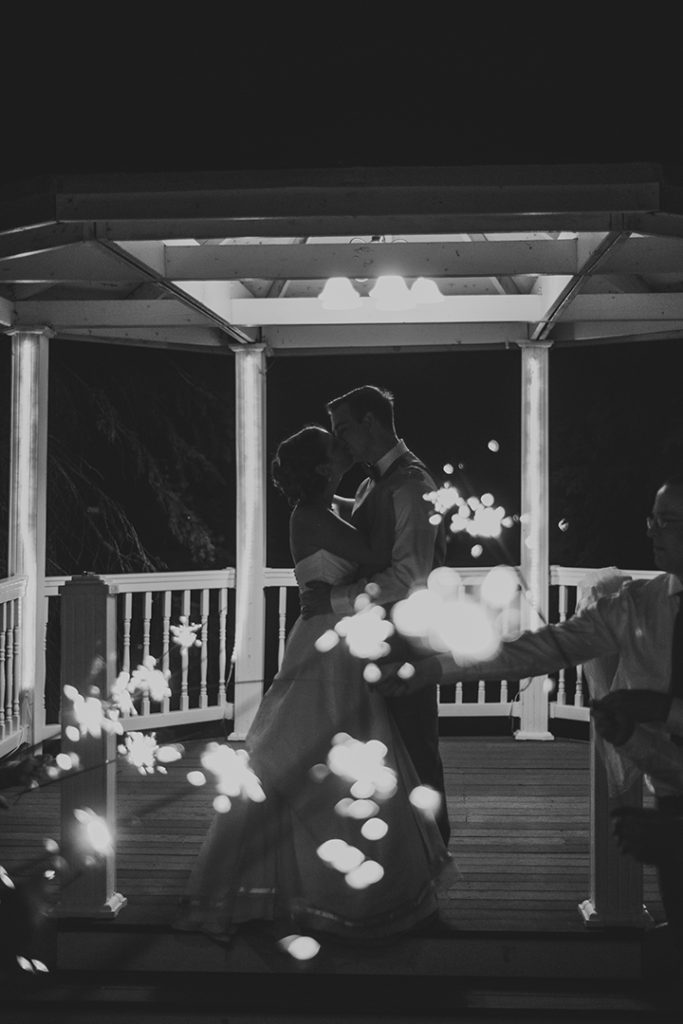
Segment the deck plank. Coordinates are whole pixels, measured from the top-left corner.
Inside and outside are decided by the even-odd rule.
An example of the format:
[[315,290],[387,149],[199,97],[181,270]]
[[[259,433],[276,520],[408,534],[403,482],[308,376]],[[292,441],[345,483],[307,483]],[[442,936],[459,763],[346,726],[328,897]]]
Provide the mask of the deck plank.
[[[450,848],[462,875],[456,885],[441,895],[441,913],[455,928],[578,932],[584,927],[577,908],[589,890],[589,749],[586,741],[558,739],[548,743],[517,742],[511,737],[444,736],[441,742],[453,834]],[[182,761],[169,765],[167,774],[143,775],[121,760],[117,768],[117,887],[128,899],[127,917],[170,920],[212,817],[212,787],[192,788],[185,774],[197,766],[207,739],[188,741]],[[0,814],[0,864],[16,878],[33,870],[42,855],[44,838],[59,838],[59,783],[27,793]],[[663,919],[654,870],[644,869],[644,897],[655,920]]]

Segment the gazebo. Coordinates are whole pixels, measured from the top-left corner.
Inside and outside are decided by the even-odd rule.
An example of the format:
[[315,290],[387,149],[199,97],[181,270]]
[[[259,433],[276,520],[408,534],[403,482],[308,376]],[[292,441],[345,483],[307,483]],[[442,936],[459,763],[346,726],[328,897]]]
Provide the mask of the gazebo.
[[[341,353],[360,361],[369,352],[427,352],[515,348],[521,352],[521,571],[534,613],[547,617],[550,583],[575,588],[584,571],[569,569],[552,579],[548,555],[548,366],[556,347],[679,338],[683,329],[683,227],[680,174],[657,164],[556,166],[394,167],[181,174],[92,175],[32,180],[5,187],[0,198],[0,329],[12,351],[8,580],[0,582],[3,622],[0,753],[16,744],[18,736],[38,744],[60,728],[44,720],[43,685],[46,607],[67,581],[46,582],[44,570],[49,351],[54,339],[216,353],[234,359],[236,387],[236,565],[220,579],[221,678],[217,701],[208,700],[204,675],[196,708],[184,690],[175,717],[157,718],[147,706],[136,725],[226,715],[225,592],[235,591],[233,737],[244,737],[262,695],[265,634],[264,586],[291,586],[291,575],[265,565],[266,452],[263,444],[267,361],[281,354]],[[547,691],[538,680],[524,689],[517,706],[519,740],[551,740]],[[145,593],[150,620],[152,603],[149,579],[104,581],[123,594]],[[403,297],[384,301],[373,286],[383,277],[394,281]],[[160,581],[154,592],[214,585],[202,578],[191,583]],[[345,281],[347,299],[327,297],[333,279]],[[579,695],[567,714],[588,719]],[[286,631],[286,606],[280,602],[280,640]],[[510,708],[503,691],[495,706]]]

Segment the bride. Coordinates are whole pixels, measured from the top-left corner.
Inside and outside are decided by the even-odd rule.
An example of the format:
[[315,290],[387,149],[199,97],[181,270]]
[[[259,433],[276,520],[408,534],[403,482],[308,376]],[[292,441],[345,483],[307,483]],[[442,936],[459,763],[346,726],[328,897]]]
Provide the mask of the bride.
[[[375,941],[408,931],[437,912],[436,881],[450,859],[432,815],[414,807],[408,797],[419,781],[381,694],[364,682],[364,662],[352,654],[344,640],[320,651],[315,642],[332,631],[339,618],[332,614],[297,620],[288,637],[282,666],[263,698],[245,742],[250,768],[258,778],[265,800],[234,799],[228,813],[216,815],[195,864],[183,902],[185,915],[175,926],[228,939],[239,924],[252,920],[273,921],[287,929]],[[358,531],[333,511],[335,489],[352,461],[333,435],[321,427],[308,425],[280,444],[271,467],[272,480],[291,505],[290,546],[298,586],[302,591],[310,580],[323,580],[332,584],[351,581],[359,563],[372,563],[374,555]]]

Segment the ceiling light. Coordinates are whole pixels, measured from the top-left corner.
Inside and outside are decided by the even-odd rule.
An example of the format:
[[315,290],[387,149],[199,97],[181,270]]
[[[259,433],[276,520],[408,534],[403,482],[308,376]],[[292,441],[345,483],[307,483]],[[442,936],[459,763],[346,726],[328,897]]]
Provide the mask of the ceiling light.
[[369,294],[374,299],[377,309],[387,311],[396,311],[414,308],[415,302],[402,277],[398,275],[381,275]]
[[444,301],[444,297],[436,284],[433,280],[422,277],[418,277],[414,282],[410,290],[410,294],[415,302],[421,304],[432,304],[439,303]]
[[332,277],[327,280],[319,296],[320,301],[325,309],[332,310],[340,310],[356,308],[361,305],[361,298],[347,277]]

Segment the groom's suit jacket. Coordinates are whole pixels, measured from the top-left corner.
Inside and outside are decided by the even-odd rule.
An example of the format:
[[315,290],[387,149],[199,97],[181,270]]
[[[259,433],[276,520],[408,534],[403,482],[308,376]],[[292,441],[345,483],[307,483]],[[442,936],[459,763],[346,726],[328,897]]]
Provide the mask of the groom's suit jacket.
[[[422,462],[402,442],[378,462],[378,479],[367,478],[359,487],[354,503],[352,522],[371,542],[378,555],[378,563],[361,567],[362,577],[351,585],[333,587],[331,594],[332,609],[339,614],[353,614],[355,599],[370,582],[380,587],[378,596],[372,596],[375,602],[387,607],[407,597],[414,586],[424,586],[432,569],[444,564],[446,545],[445,528],[428,522],[435,509],[424,496],[436,490],[434,481]],[[450,835],[442,761],[440,755],[437,693],[435,687],[422,689],[407,697],[387,698],[387,703],[421,782],[440,792],[441,801],[436,821],[446,845]],[[394,659],[414,657],[396,633],[391,639]]]
[[361,483],[356,494],[351,521],[371,542],[378,555],[375,564],[360,566],[359,579],[350,585],[334,587],[332,593],[332,609],[339,614],[353,614],[355,600],[369,580],[380,588],[376,601],[387,607],[406,597],[414,586],[424,586],[430,571],[436,566],[444,564],[446,544],[444,528],[428,522],[434,508],[424,497],[437,488],[426,466],[401,442],[394,450],[395,456],[384,466],[386,457],[379,462],[380,474],[376,481],[369,477]]

